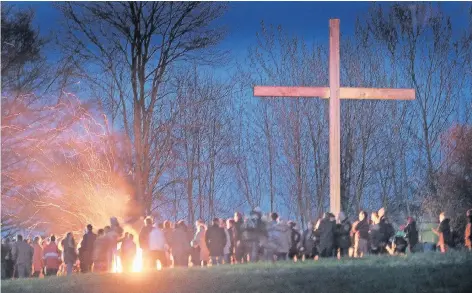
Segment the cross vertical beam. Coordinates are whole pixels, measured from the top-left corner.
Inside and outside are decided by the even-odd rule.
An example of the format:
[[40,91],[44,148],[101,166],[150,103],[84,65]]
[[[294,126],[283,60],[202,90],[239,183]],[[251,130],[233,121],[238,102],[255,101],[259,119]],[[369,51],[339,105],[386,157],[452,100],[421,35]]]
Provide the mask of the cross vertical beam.
[[330,180],[330,211],[336,215],[340,212],[341,208],[340,187],[340,104],[340,48],[339,35],[340,19],[330,19],[329,24],[330,31],[329,48],[329,84],[330,88],[329,109],[329,158]]

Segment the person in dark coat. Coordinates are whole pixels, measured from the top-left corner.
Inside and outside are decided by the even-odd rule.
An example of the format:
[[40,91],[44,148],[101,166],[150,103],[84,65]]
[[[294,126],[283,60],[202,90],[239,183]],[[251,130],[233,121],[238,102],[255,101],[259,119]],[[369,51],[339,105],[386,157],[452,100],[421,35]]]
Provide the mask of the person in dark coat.
[[84,234],[79,251],[80,267],[82,273],[86,273],[91,271],[93,263],[93,255],[94,243],[96,239],[97,235],[93,232],[93,228],[91,224],[87,224],[87,233]]
[[14,263],[12,257],[12,243],[10,240],[10,238],[6,238],[2,243],[1,248],[1,255],[2,279],[10,279],[13,277]]
[[205,237],[205,242],[209,250],[212,263],[212,265],[221,264],[224,258],[224,248],[226,244],[226,234],[223,228],[220,227],[220,220],[214,217],[212,226],[210,226],[206,232]]
[[145,224],[145,225],[141,230],[139,234],[139,245],[142,250],[142,257],[143,267],[147,268],[154,267],[151,259],[149,247],[149,235],[153,228],[153,222],[152,218],[148,217],[144,220]]
[[[107,254],[109,250],[110,242],[108,238],[105,234],[104,229],[99,229],[98,232],[97,237],[94,244],[93,259],[93,273],[103,273],[107,272],[111,269],[109,266]],[[143,265],[145,259],[143,257]]]
[[437,229],[432,229],[433,232],[439,236],[439,241],[437,245],[442,253],[448,252],[447,251],[452,244],[452,235],[450,225],[450,219],[446,217],[448,216],[444,213],[445,212],[441,213],[439,217],[440,223]]
[[407,220],[407,224],[403,230],[405,233],[405,238],[407,239],[409,251],[412,253],[416,252],[415,251],[415,247],[418,243],[419,239],[418,231],[416,226],[416,222],[412,217],[408,217]]
[[250,217],[243,222],[242,229],[242,238],[244,249],[244,255],[249,255],[250,262],[257,262],[260,257],[260,249],[266,241],[268,234],[266,225],[264,221],[262,221],[262,211],[258,207],[250,212]]
[[176,223],[175,228],[172,235],[169,239],[170,239],[170,245],[174,261],[174,267],[188,267],[188,262],[191,248],[190,243],[192,240],[191,236],[188,232],[187,226],[184,221],[180,221]]
[[301,245],[302,245],[300,249],[302,253],[305,258],[305,260],[308,259],[313,258],[315,255],[314,251],[315,247],[315,237],[313,223],[308,221],[307,228],[303,233],[302,236]]
[[380,220],[377,212],[373,212],[371,215],[371,223],[369,231],[369,239],[370,249],[369,249],[371,254],[376,255],[380,254],[382,250],[382,245],[383,237],[380,225]]
[[320,240],[319,248],[320,252],[320,257],[332,257],[333,253],[334,241],[334,237],[336,229],[336,224],[332,221],[329,213],[325,213],[323,218],[320,222],[318,229]]
[[369,224],[367,218],[367,213],[364,211],[360,211],[359,216],[359,220],[355,223],[353,225],[351,233],[353,234],[354,238],[354,257],[358,258],[363,256],[368,253],[369,228]]
[[288,257],[290,259],[294,259],[295,256],[298,255],[298,246],[300,242],[301,238],[301,236],[297,229],[296,228],[296,223],[289,220],[288,225],[290,227],[291,233],[291,245],[289,250]]
[[351,247],[351,239],[350,234],[352,227],[351,223],[350,222],[346,217],[342,211],[338,215],[338,223],[336,227],[336,241],[339,252],[340,257],[343,257],[349,254],[349,247]]
[[229,251],[228,255],[225,255],[225,263],[230,264],[233,258],[234,254],[235,243],[234,240],[234,220],[230,218],[231,219],[227,219],[226,222],[227,236],[229,236]]
[[65,266],[66,264],[67,274],[68,276],[72,274],[73,270],[73,268],[77,260],[78,256],[76,250],[76,243],[74,238],[72,232],[67,233],[65,240],[64,238],[62,242],[63,252],[63,259]]
[[236,212],[234,215],[233,237],[234,245],[235,257],[235,261],[236,263],[245,262],[244,259],[244,244],[242,240],[242,235],[243,231],[242,227],[244,222],[242,213]]
[[395,235],[395,229],[394,229],[392,224],[388,221],[385,210],[386,209],[382,208],[378,211],[380,230],[382,236],[381,245],[381,253],[386,254],[387,252],[386,247],[389,243],[391,238]]

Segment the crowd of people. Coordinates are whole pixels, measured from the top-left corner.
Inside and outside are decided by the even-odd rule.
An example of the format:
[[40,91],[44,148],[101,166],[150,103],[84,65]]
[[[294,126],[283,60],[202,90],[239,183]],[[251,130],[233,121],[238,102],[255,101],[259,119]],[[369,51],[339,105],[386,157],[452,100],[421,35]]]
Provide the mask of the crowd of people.
[[[144,269],[156,269],[158,263],[161,268],[231,264],[262,261],[305,260],[333,257],[350,257],[359,258],[369,254],[384,254],[395,255],[422,251],[416,221],[409,216],[406,224],[396,231],[387,217],[384,209],[371,213],[370,218],[366,211],[360,211],[357,220],[352,224],[342,211],[336,216],[331,213],[325,213],[322,218],[315,222],[307,224],[307,229],[300,232],[295,222],[286,222],[279,218],[278,213],[271,213],[268,218],[263,217],[261,210],[256,208],[246,217],[237,212],[233,218],[226,219],[214,218],[208,227],[202,219],[195,222],[195,230],[188,227],[184,221],[155,223],[151,217],[146,218],[136,242],[133,233],[125,232],[115,217],[110,219],[110,225],[94,233],[92,225],[87,225],[87,230],[78,246],[71,231],[58,244],[54,235],[47,238],[35,237],[32,241],[17,234],[16,241],[5,239],[2,243],[2,279],[48,276],[78,272],[112,272],[119,257],[123,272],[132,271],[138,244],[142,252],[142,261]],[[439,217],[439,226],[432,231],[438,235],[437,249],[444,253],[455,246],[448,217],[442,212]],[[472,209],[467,214],[468,223],[464,235],[465,248],[471,251],[471,237]]]

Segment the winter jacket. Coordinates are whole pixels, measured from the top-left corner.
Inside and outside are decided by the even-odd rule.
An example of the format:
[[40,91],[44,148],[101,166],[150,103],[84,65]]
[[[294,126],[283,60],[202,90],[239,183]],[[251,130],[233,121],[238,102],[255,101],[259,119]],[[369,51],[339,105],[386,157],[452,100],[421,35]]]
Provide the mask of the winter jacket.
[[472,230],[472,216],[468,218],[468,221],[470,222],[467,223],[464,235],[465,239],[465,245],[467,248],[471,248],[472,246]]
[[44,268],[43,255],[43,249],[38,243],[34,243],[36,244],[33,244],[33,271],[35,272],[40,271]]
[[380,224],[375,224],[370,226],[369,237],[370,246],[371,250],[375,251],[379,251],[379,250],[382,246],[382,242],[384,238],[384,236],[383,236]]
[[165,251],[166,249],[166,241],[165,236],[162,230],[157,227],[154,227],[151,231],[149,235],[149,250],[152,251]]
[[304,249],[304,253],[307,254],[311,254],[315,246],[315,235],[313,229],[307,229],[303,232],[302,237],[302,245]]
[[174,255],[189,255],[191,246],[190,245],[191,239],[188,232],[185,229],[181,228],[176,228],[173,232],[171,238],[170,237],[171,240],[169,244],[171,247],[173,256]]
[[61,259],[61,252],[58,248],[57,244],[55,242],[51,242],[45,246],[43,250],[43,256],[45,267],[48,269],[59,269],[60,266],[62,262]]
[[416,223],[417,222],[413,221],[409,223],[408,223],[404,229],[404,231],[406,235],[406,237],[410,246],[411,247],[415,246],[418,242],[419,238],[418,233],[418,231],[416,227]]
[[336,224],[328,218],[323,218],[320,223],[317,231],[320,238],[320,242],[319,246],[320,250],[321,251],[325,249],[329,250],[329,249],[333,248],[334,244],[334,239],[336,228]]
[[392,225],[385,217],[381,217],[379,222],[380,228],[381,233],[383,237],[381,243],[382,241],[382,245],[386,245],[389,241],[395,234],[395,230]]
[[355,223],[352,228],[352,232],[354,235],[354,239],[356,240],[361,239],[368,240],[369,238],[369,225],[366,218],[365,220],[355,222]]
[[439,235],[439,245],[453,246],[452,239],[452,235],[450,227],[450,219],[444,219],[439,225],[437,231],[438,229]]
[[69,240],[68,242],[67,238],[62,241],[63,251],[63,260],[65,264],[72,264],[76,262],[77,260],[77,254],[76,249],[74,245],[70,245]]
[[210,257],[210,253],[207,246],[205,241],[205,237],[206,229],[204,228],[200,228],[196,233],[192,241],[194,247],[195,246],[196,246],[200,248],[200,260],[203,261],[208,261]]
[[213,225],[207,229],[205,236],[205,243],[206,243],[210,253],[210,256],[223,256],[224,254],[224,248],[226,244],[226,235],[224,230],[225,229],[218,226],[220,225]]
[[2,265],[8,261],[9,261],[12,259],[11,252],[11,243],[2,243],[1,246],[1,257],[2,257],[1,261]]
[[351,241],[350,234],[352,227],[350,222],[346,219],[345,220],[338,224],[337,223],[336,230],[336,234],[335,239],[336,237],[336,246],[342,249],[348,249],[351,245]]
[[91,262],[93,253],[94,243],[97,237],[97,235],[90,231],[85,234],[84,234],[79,251],[79,254],[81,258],[81,261]]
[[292,243],[291,235],[292,233],[291,228],[287,224],[283,223],[279,223],[272,221],[267,224],[267,228],[268,240],[266,245],[268,249],[277,253],[288,253],[291,247]]
[[16,264],[20,264],[30,266],[32,265],[33,255],[33,248],[29,244],[24,241],[18,241],[16,242],[15,242],[12,248],[12,256],[13,260]]
[[139,234],[139,245],[142,250],[147,251],[149,250],[149,235],[153,228],[152,226],[144,226],[141,230]]
[[291,229],[291,246],[290,250],[294,252],[298,251],[298,244],[299,244],[301,240],[301,236],[299,232],[296,229],[292,228]]
[[245,241],[259,241],[263,236],[267,236],[267,231],[264,223],[261,218],[261,214],[257,212],[251,212],[250,217],[242,226],[242,240]]

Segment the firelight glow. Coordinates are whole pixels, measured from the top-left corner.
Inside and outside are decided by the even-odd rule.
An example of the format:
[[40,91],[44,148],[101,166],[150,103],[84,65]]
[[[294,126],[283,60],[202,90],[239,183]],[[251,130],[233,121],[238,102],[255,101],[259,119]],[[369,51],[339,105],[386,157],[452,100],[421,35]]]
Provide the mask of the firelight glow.
[[[132,272],[134,273],[138,273],[143,271],[143,267],[142,250],[141,248],[137,248],[136,255],[133,261]],[[121,261],[121,258],[117,255],[116,259],[112,272],[115,273],[123,273],[123,269]],[[160,263],[159,261],[156,265],[156,270],[161,270],[162,268]]]

